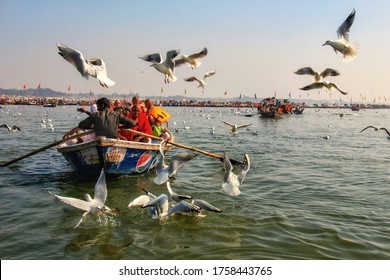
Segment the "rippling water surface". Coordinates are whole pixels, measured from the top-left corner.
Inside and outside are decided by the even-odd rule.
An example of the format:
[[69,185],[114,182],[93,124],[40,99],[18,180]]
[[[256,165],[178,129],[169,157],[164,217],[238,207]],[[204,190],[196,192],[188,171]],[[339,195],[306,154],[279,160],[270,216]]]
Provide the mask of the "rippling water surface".
[[[206,217],[175,216],[165,220],[151,220],[144,209],[127,209],[128,203],[142,193],[143,187],[156,194],[167,193],[166,188],[153,183],[154,173],[135,177],[108,178],[108,206],[120,209],[120,215],[100,223],[91,218],[81,224],[79,228],[71,230],[83,213],[56,201],[47,193],[48,189],[60,195],[83,198],[84,193],[93,194],[93,187],[97,178],[81,178],[73,174],[65,160],[53,147],[7,167],[0,168],[0,255],[1,259],[224,259],[390,259],[390,142],[383,131],[368,130],[358,133],[368,125],[390,127],[390,110],[368,110],[341,117],[334,115],[338,110],[306,109],[302,115],[291,115],[278,120],[263,119],[258,116],[246,117],[226,108],[221,109],[179,108],[167,108],[172,117],[169,127],[172,131],[180,127],[180,132],[175,133],[177,142],[219,154],[225,149],[230,158],[241,160],[244,153],[248,153],[251,160],[251,167],[241,188],[242,194],[232,198],[222,191],[223,164],[217,159],[200,155],[182,167],[172,182],[173,190],[206,200],[222,209],[223,213],[207,213]],[[17,133],[7,133],[4,129],[0,131],[0,161],[10,160],[61,138],[64,133],[86,116],[76,112],[75,106],[53,108],[4,106],[0,111],[0,123],[17,124],[23,129]],[[229,136],[229,128],[218,119],[240,124],[253,123],[249,130],[243,127],[235,137]],[[40,127],[41,118],[51,118],[54,130]],[[210,126],[215,126],[215,134],[210,133]],[[168,157],[181,149],[174,148]]]

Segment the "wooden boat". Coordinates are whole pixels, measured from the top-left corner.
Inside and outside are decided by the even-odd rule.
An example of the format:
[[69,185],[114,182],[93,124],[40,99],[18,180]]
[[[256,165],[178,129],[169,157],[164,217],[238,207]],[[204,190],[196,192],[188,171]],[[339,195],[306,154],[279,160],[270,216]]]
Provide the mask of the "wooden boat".
[[284,113],[280,110],[277,110],[277,108],[267,108],[267,110],[262,109],[264,108],[259,108],[258,111],[261,117],[266,118],[281,118],[283,114]]
[[[67,142],[57,146],[57,150],[62,154],[76,173],[99,174],[100,170],[104,167],[107,174],[116,175],[134,175],[151,172],[154,169],[162,158],[159,151],[160,141],[154,140],[150,143],[146,143],[127,141],[116,139],[111,139],[103,137],[98,137],[94,138],[94,133],[92,136],[88,135],[72,141]],[[164,149],[169,150],[173,147],[167,144]]]

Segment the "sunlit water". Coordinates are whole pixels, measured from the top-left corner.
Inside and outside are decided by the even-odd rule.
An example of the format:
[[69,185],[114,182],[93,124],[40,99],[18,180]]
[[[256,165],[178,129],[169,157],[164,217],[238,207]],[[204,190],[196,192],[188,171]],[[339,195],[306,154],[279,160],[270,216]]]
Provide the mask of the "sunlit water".
[[[191,195],[195,198],[204,199],[222,209],[223,213],[207,213],[204,218],[177,215],[165,220],[152,220],[144,209],[127,209],[128,203],[142,193],[143,187],[156,194],[167,193],[166,187],[153,184],[154,173],[135,177],[108,178],[108,207],[120,209],[120,214],[112,218],[103,218],[100,222],[90,218],[73,231],[83,212],[56,201],[47,191],[66,196],[82,198],[85,193],[93,194],[93,187],[97,178],[81,178],[74,175],[62,155],[52,148],[7,167],[0,168],[0,259],[260,259],[390,259],[390,142],[383,131],[368,130],[358,133],[363,128],[369,125],[390,127],[390,110],[366,110],[342,117],[333,114],[339,110],[322,110],[306,109],[302,115],[291,115],[278,120],[244,116],[244,108],[239,115],[228,108],[219,109],[181,108],[166,108],[172,115],[169,127],[171,131],[181,128],[175,135],[177,142],[219,154],[225,149],[231,159],[241,160],[244,153],[248,153],[251,160],[251,167],[241,188],[242,195],[232,198],[222,191],[223,164],[217,159],[200,155],[182,167],[172,182],[172,187],[176,192]],[[0,131],[0,161],[7,161],[60,139],[65,132],[87,116],[76,113],[76,107],[59,107],[51,109],[31,106],[25,107],[4,106],[0,111],[0,123],[17,124],[23,129],[19,133],[9,133],[4,129]],[[229,135],[229,128],[218,119],[240,124],[253,123],[249,130],[243,127],[235,137]],[[41,118],[52,119],[54,130],[40,127]],[[168,157],[181,149],[173,148]],[[215,126],[215,134],[210,133],[210,126]]]

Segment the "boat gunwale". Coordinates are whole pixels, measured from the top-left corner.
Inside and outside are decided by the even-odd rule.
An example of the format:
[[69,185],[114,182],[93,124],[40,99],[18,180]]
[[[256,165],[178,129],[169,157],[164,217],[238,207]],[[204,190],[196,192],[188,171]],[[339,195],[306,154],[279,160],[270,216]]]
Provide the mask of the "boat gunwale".
[[[102,137],[98,137],[89,141],[80,143],[76,143],[70,146],[57,146],[57,151],[61,153],[66,153],[73,152],[85,149],[99,146],[102,147],[119,147],[129,149],[145,150],[154,151],[158,151],[160,148],[160,143],[148,143],[129,141],[122,140]],[[172,145],[168,144],[163,147],[164,151],[169,151],[172,147]]]

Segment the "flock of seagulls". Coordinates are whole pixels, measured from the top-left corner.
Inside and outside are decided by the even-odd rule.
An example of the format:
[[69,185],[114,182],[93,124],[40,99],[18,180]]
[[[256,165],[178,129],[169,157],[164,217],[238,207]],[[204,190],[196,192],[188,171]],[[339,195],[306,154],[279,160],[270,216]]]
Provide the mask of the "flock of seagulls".
[[[169,197],[165,194],[161,194],[157,196],[148,191],[144,189],[143,190],[146,194],[140,196],[131,201],[128,205],[128,208],[145,208],[152,219],[162,219],[178,214],[191,215],[201,217],[205,217],[200,213],[204,210],[207,211],[216,212],[220,213],[222,210],[214,206],[208,202],[204,200],[200,199],[193,199],[193,197],[188,195],[180,195],[173,191],[171,187],[170,182],[166,182],[166,186],[170,196],[170,198],[177,204],[169,205]],[[193,201],[189,202],[186,200],[191,200]]]
[[[197,69],[201,64],[201,59],[205,57],[208,53],[206,46],[202,51],[190,55],[182,54],[181,57],[175,60],[175,59],[179,54],[182,50],[171,50],[167,52],[165,61],[162,63],[162,58],[160,53],[147,54],[139,57],[139,58],[148,62],[152,62],[152,66],[158,71],[164,74],[164,82],[169,83],[170,81],[174,82],[178,79],[174,74],[175,68],[185,64],[189,65],[193,69]],[[188,82],[197,81],[199,85],[197,86],[204,89],[206,84],[205,79],[215,74],[217,71],[209,71],[204,74],[203,79],[198,78],[194,76],[189,77],[183,79]]]
[[[180,58],[174,59],[180,54],[181,50],[177,49],[167,51],[166,54],[165,61],[160,53],[155,53],[138,56],[142,60],[152,63],[150,66],[155,68],[156,70],[164,75],[164,82],[167,84],[171,82],[175,82],[177,78],[174,74],[175,68],[185,64],[189,65],[193,69],[197,69],[201,64],[201,60],[209,53],[206,47],[199,52],[190,55],[182,54]],[[102,87],[108,88],[116,84],[108,77],[105,62],[100,58],[92,58],[86,59],[83,54],[79,51],[63,44],[57,44],[58,54],[75,67],[82,77],[87,79],[91,76],[97,79]],[[205,79],[215,74],[217,71],[209,71],[204,74],[203,79],[198,78],[194,76],[183,79],[186,81],[197,81],[203,90],[205,86]],[[146,73],[145,69],[142,73]]]
[[[337,30],[337,34],[338,38],[335,40],[327,40],[322,46],[328,45],[332,47],[336,53],[339,52],[343,55],[343,61],[348,62],[352,60],[356,57],[358,47],[357,43],[349,43],[349,35],[350,29],[353,23],[355,18],[356,10],[354,9],[347,18],[339,27]],[[324,88],[329,91],[338,90],[342,94],[346,96],[347,92],[341,89],[335,83],[324,80],[325,77],[330,76],[336,76],[340,75],[339,71],[335,70],[331,68],[327,68],[320,73],[315,71],[310,67],[304,67],[293,72],[298,75],[306,75],[306,74],[314,76],[314,82],[304,87],[300,88],[300,90],[305,90],[320,89]]]

